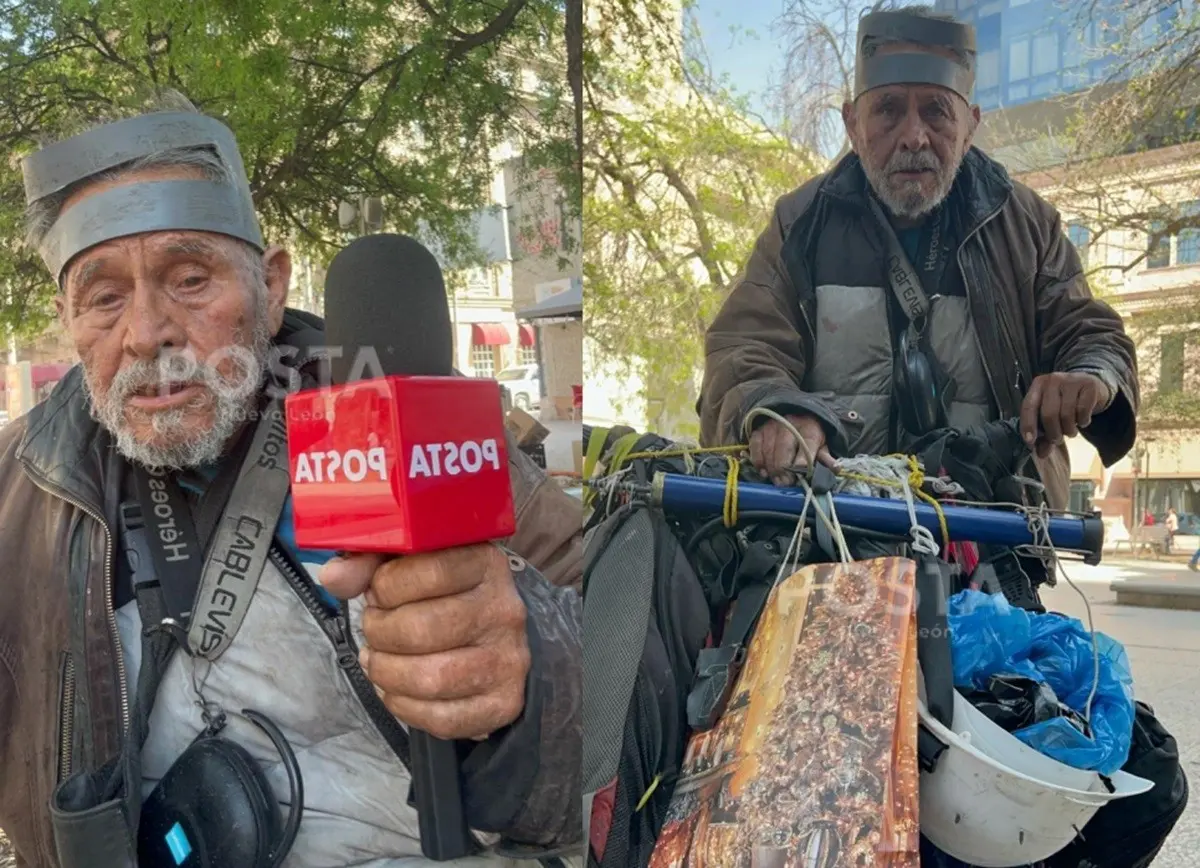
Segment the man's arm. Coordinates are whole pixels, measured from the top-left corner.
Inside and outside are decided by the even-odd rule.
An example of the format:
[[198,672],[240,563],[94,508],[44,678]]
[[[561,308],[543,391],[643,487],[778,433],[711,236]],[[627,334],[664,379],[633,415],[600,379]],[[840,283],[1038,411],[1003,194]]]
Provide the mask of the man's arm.
[[582,572],[582,536],[583,508],[582,501],[567,494],[526,454],[517,449],[515,441],[509,436],[507,444],[516,515],[517,531],[504,543],[506,547],[528,561],[551,583],[558,586],[570,586],[581,590]]
[[830,449],[836,454],[847,449],[846,418],[827,402],[801,388],[813,343],[813,332],[795,286],[782,259],[783,242],[800,206],[796,203],[810,198],[814,193],[807,186],[778,200],[771,222],[758,239],[745,269],[706,334],[704,379],[697,408],[701,418],[701,442],[708,447],[745,442],[742,426],[749,410],[762,406],[783,414],[810,415],[821,421]]
[[1093,415],[1091,425],[1080,433],[1095,446],[1105,466],[1111,466],[1132,448],[1136,435],[1136,416],[1140,400],[1135,346],[1125,331],[1121,317],[1107,304],[1091,294],[1077,250],[1064,234],[1059,213],[1050,209],[1050,232],[1035,284],[1037,304],[1036,321],[1040,355],[1037,362],[1039,372],[1077,372],[1094,374],[1106,383],[1111,399],[1107,407]]
[[582,672],[581,651],[582,603],[574,589],[553,586],[531,567],[514,563],[514,581],[529,614],[527,620],[531,665],[526,684],[525,708],[515,722],[471,749],[463,763],[464,797],[467,818],[472,828],[501,835],[506,843],[549,852],[580,843],[582,835],[581,767],[582,759]]

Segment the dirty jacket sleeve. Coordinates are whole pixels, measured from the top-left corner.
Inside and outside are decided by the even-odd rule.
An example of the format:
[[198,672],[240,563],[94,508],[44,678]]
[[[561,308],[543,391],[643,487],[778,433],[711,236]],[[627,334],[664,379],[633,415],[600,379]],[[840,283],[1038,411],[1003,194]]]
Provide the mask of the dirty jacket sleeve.
[[1098,374],[1118,387],[1108,408],[1093,417],[1092,424],[1081,433],[1097,450],[1105,466],[1111,466],[1132,448],[1136,435],[1136,416],[1140,402],[1135,345],[1125,331],[1121,317],[1105,302],[1094,297],[1088,285],[1077,250],[1065,235],[1058,212],[1050,205],[1038,199],[1043,210],[1038,223],[1046,228],[1044,252],[1035,278],[1036,324],[1038,342],[1037,373],[1062,372],[1085,372]]
[[506,550],[518,556],[513,562],[513,579],[527,610],[527,631],[531,661],[523,713],[515,722],[469,750],[463,762],[464,799],[467,820],[473,829],[502,836],[502,849],[524,852],[553,851],[579,843],[582,833],[581,765],[582,759],[582,671],[581,654],[582,604],[577,588],[582,572],[582,502],[566,494],[509,440],[510,462],[518,531],[504,543]]
[[801,388],[815,341],[805,301],[811,294],[810,281],[806,265],[785,266],[781,255],[790,230],[815,198],[819,177],[778,200],[770,223],[760,235],[743,272],[706,333],[704,378],[697,407],[701,420],[701,439],[705,446],[728,445],[745,442],[742,425],[749,410],[762,406],[782,413],[813,415],[822,421],[831,451],[836,455],[847,448],[846,420],[823,398]]

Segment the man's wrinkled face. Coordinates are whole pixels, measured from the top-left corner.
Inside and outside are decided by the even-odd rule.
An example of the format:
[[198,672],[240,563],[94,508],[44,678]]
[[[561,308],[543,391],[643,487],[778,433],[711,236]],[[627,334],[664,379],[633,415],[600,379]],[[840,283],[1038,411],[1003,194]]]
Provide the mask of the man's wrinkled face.
[[932,85],[891,85],[867,91],[854,103],[844,106],[843,113],[848,135],[874,191],[893,214],[904,219],[924,217],[946,198],[972,141],[979,117],[978,106],[972,107],[950,90]]
[[[68,265],[59,302],[60,315],[80,356],[94,417],[114,435],[118,449],[126,458],[152,468],[192,468],[218,459],[255,407],[273,335],[279,328],[291,268],[286,252],[275,248],[263,255],[237,240],[212,233],[189,231],[158,231],[109,241],[84,251]],[[88,187],[67,202],[67,206],[113,185],[139,180],[196,177],[187,170],[154,170]]]

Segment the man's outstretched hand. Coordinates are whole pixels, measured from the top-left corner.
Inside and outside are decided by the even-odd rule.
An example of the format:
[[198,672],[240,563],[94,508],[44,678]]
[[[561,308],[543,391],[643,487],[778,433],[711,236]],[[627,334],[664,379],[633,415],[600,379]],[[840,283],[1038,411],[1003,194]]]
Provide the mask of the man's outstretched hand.
[[[1094,414],[1104,409],[1112,398],[1108,386],[1098,377],[1092,374],[1077,372],[1057,372],[1036,377],[1022,404],[1020,416],[1021,433],[1027,445],[1035,448],[1038,456],[1044,458],[1066,437],[1073,437],[1090,425]],[[1042,428],[1040,437],[1038,428],[1039,420]]]
[[525,607],[517,591],[507,554],[492,544],[483,544],[438,552],[397,557],[374,554],[358,554],[333,559],[321,569],[321,583],[334,597],[349,599],[365,593],[367,606],[361,621],[366,643],[359,660],[387,707],[400,721],[442,739],[481,739],[516,720],[524,708],[526,679],[530,666]]
[[832,468],[835,462],[826,445],[826,437],[821,422],[814,417],[805,415],[788,415],[788,419],[803,439],[806,449],[801,446],[792,432],[776,419],[769,419],[752,433],[749,443],[750,458],[753,465],[764,478],[769,478],[777,486],[796,485],[796,480],[791,468],[807,466],[809,454],[813,455],[818,462]]

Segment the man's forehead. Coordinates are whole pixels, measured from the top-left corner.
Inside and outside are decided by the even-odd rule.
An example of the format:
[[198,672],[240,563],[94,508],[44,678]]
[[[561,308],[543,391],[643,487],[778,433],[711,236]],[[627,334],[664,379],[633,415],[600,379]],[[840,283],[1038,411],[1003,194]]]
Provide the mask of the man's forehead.
[[889,84],[868,91],[859,99],[866,100],[870,104],[877,104],[884,101],[892,102],[898,100],[905,102],[915,99],[919,104],[934,102],[952,105],[956,98],[961,102],[961,97],[949,88],[927,83],[914,83],[910,84]]
[[101,269],[127,257],[130,245],[140,245],[150,256],[196,256],[208,258],[214,258],[225,254],[221,240],[213,234],[194,231],[172,230],[124,237],[104,242],[82,253],[70,265],[67,272],[67,282],[84,282]]

